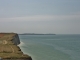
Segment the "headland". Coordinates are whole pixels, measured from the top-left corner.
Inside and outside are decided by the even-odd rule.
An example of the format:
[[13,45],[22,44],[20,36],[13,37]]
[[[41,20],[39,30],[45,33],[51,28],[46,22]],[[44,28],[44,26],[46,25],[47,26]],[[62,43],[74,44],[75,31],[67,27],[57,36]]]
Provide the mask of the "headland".
[[21,44],[20,43],[20,40],[18,34],[16,33],[0,33],[0,59],[5,60],[32,60],[31,56],[27,55],[28,54],[23,54],[23,53],[19,47],[17,45]]

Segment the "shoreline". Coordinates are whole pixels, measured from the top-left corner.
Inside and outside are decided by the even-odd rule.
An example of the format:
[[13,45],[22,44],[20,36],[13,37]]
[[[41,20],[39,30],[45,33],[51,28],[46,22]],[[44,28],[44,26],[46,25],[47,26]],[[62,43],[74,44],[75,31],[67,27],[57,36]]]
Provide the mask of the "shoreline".
[[25,51],[23,47],[25,44],[25,43],[20,40],[21,44],[18,45],[24,54],[29,54],[27,55],[31,56],[32,60],[36,60],[36,57],[35,59],[33,54],[30,54],[30,52]]

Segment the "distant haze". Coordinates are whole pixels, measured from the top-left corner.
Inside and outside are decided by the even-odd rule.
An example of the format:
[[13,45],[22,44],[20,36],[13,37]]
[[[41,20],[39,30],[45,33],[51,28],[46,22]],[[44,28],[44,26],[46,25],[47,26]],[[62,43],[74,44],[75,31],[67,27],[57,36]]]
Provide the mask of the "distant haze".
[[24,33],[48,33],[63,34],[80,34],[80,0],[0,0],[0,32],[9,32]]

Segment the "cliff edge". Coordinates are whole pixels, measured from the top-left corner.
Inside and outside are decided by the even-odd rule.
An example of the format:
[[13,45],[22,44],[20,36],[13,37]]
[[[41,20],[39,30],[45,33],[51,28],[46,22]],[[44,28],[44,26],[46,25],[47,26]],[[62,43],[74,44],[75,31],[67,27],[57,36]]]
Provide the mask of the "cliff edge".
[[23,53],[19,47],[16,45],[20,44],[20,40],[18,34],[14,33],[0,33],[0,59],[5,60],[32,60],[32,59],[29,55],[23,54]]

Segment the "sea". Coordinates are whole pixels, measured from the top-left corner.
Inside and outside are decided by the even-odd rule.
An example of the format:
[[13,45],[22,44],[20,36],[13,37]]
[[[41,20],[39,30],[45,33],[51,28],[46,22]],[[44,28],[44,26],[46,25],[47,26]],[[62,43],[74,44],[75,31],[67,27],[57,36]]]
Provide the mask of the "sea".
[[80,60],[80,34],[58,34],[54,35],[19,35],[20,40],[21,44],[19,46],[25,55],[26,54],[27,54],[32,57],[32,60]]

